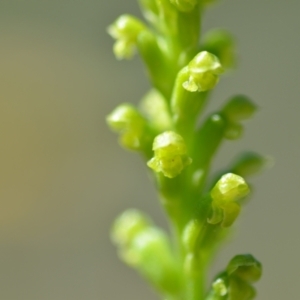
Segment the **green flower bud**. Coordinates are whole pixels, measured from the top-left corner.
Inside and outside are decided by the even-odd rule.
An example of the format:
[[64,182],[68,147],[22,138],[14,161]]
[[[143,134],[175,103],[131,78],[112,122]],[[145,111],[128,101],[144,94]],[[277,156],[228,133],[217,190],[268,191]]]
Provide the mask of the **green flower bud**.
[[220,62],[225,69],[233,67],[235,64],[235,49],[234,40],[231,34],[228,32],[224,30],[220,29],[215,29],[211,31],[210,31],[205,35],[204,40],[203,49],[215,55],[219,58]]
[[128,59],[132,57],[135,51],[138,34],[145,29],[145,25],[141,21],[134,17],[129,15],[122,15],[110,26],[108,28],[108,32],[112,37],[116,39],[113,50],[114,50],[114,53],[118,59]]
[[149,227],[151,223],[149,219],[145,215],[139,211],[135,209],[129,209],[122,213],[115,221],[112,229],[111,236],[113,242],[123,247],[129,245],[138,234],[145,230]]
[[132,150],[140,150],[142,146],[142,140],[146,125],[146,121],[136,109],[132,105],[128,104],[122,104],[115,109],[110,115],[108,115],[106,120],[111,129],[117,132],[121,133],[121,137],[120,142],[125,148]]
[[229,140],[235,140],[241,138],[241,137],[243,134],[243,126],[239,123],[227,123],[227,125],[224,134],[224,138],[225,138]]
[[257,106],[247,97],[242,95],[238,95],[231,98],[222,109],[222,112],[227,119],[231,122],[235,123],[243,120],[251,118],[256,111],[257,110]]
[[169,95],[170,91],[169,92],[171,82],[169,76],[170,69],[167,63],[165,55],[162,50],[166,47],[164,39],[158,39],[158,36],[153,33],[149,30],[145,30],[140,33],[137,40],[137,44],[139,52],[147,68],[147,72],[150,79],[154,87],[164,96]]
[[201,228],[201,226],[198,220],[191,220],[186,226],[184,230],[182,238],[182,242],[187,252],[193,252],[195,248],[196,241],[199,235]]
[[153,146],[154,156],[147,164],[152,169],[157,172],[162,172],[166,177],[173,178],[180,174],[184,168],[192,162],[191,158],[186,155],[187,151],[185,143],[182,137],[174,132],[168,131],[157,136],[154,140]]
[[172,294],[177,292],[180,287],[180,282],[179,278],[180,276],[176,261],[171,249],[167,235],[162,231],[156,228],[148,228],[137,235],[132,242],[130,246],[122,252],[122,258],[129,264],[137,269],[159,289]]
[[212,288],[206,300],[250,300],[254,299],[256,295],[256,291],[250,284],[260,279],[262,269],[261,264],[251,255],[247,254],[245,255],[236,255],[229,263],[227,267],[225,272],[220,273],[214,281],[212,285]]
[[170,129],[172,126],[172,120],[169,113],[166,101],[162,95],[157,91],[157,90],[153,89],[145,95],[141,102],[141,109],[144,114],[149,121],[153,128],[154,127],[157,131],[161,132]]
[[184,12],[188,12],[194,9],[194,7],[198,4],[198,0],[170,0],[171,3],[180,11]]
[[222,115],[214,113],[207,117],[207,118],[200,128],[196,133],[196,141],[195,152],[192,157],[195,157],[195,163],[200,166],[203,167],[209,164],[210,161],[220,145],[220,144],[224,137],[224,132],[227,126],[226,121]]
[[244,255],[236,255],[236,256],[232,258],[227,267],[227,274],[231,276],[235,276],[246,282],[250,282],[249,283],[258,281],[261,277],[262,273],[262,266],[260,262],[255,259],[252,255],[248,254]]
[[232,172],[239,175],[243,177],[247,177],[257,173],[259,172],[271,163],[270,159],[269,159],[258,154],[253,152],[245,152],[236,158],[232,165]]
[[217,83],[219,79],[218,75],[222,73],[223,71],[221,64],[216,56],[206,51],[202,51],[194,57],[194,58],[188,65],[189,74],[190,74],[188,81],[183,83],[183,87],[187,90],[191,92],[197,92],[195,91],[201,92],[209,90],[214,88]]
[[249,188],[247,184],[243,178],[237,175],[232,173],[227,174],[222,176],[220,180],[216,184],[212,190],[210,194],[213,200],[212,203],[212,216],[207,221],[212,224],[216,224],[222,222],[220,226],[226,227],[230,226],[238,216],[240,211],[240,205],[234,201],[236,201],[246,196],[249,192]]
[[250,284],[257,281],[260,279],[262,272],[262,266],[260,262],[255,259],[251,254],[247,254],[245,255],[237,255],[231,259],[226,269],[227,274],[229,279],[229,287],[230,295],[229,300],[250,300],[254,299],[256,295],[256,291]]

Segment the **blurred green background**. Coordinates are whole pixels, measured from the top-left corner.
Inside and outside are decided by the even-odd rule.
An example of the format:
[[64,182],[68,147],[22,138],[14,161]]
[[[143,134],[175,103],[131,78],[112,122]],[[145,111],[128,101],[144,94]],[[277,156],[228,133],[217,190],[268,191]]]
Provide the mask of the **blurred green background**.
[[[106,128],[105,117],[120,102],[137,102],[149,86],[139,59],[128,62],[117,62],[111,53],[112,41],[107,35],[105,29],[116,17],[125,12],[139,15],[138,6],[134,0],[105,2],[100,0],[38,0],[0,0],[0,127],[1,142],[0,147],[0,195],[1,199],[0,222],[0,300],[130,300],[135,299],[152,300],[157,299],[156,295],[135,273],[120,262],[109,240],[109,228],[115,216],[127,207],[137,207],[150,213],[159,225],[165,223],[145,166],[136,155],[123,151],[117,144],[117,137]],[[214,98],[207,111],[212,110],[233,93],[244,93],[252,97],[261,109],[254,120],[248,123],[243,141],[226,143],[217,159],[216,166],[223,167],[239,150],[250,149],[273,156],[276,160],[275,166],[254,180],[256,191],[254,197],[244,210],[232,239],[217,259],[213,270],[218,271],[234,254],[251,252],[264,264],[264,276],[257,286],[259,293],[258,300],[299,299],[300,254],[299,147],[300,44],[299,25],[300,2],[295,0],[225,0],[205,14],[204,30],[214,27],[223,27],[230,30],[237,38],[240,59],[238,70],[222,79],[214,94]]]

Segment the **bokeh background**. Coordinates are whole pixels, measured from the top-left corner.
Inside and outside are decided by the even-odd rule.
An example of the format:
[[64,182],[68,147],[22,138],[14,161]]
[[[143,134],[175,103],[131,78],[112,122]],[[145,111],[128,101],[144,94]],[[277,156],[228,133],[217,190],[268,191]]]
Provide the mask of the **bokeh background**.
[[[118,104],[126,101],[137,103],[149,86],[139,59],[128,62],[117,62],[111,51],[112,41],[104,30],[116,17],[125,12],[139,15],[138,6],[134,0],[120,1],[87,0],[83,1],[65,0],[0,0],[0,7],[0,196],[0,300],[130,300],[134,299],[153,300],[159,298],[135,273],[120,262],[109,240],[109,230],[115,216],[127,207],[137,207],[148,212],[160,226],[165,224],[152,184],[148,177],[145,166],[137,155],[122,150],[117,143],[117,137],[106,128],[104,117]],[[300,260],[299,141],[300,50],[299,21],[300,4],[299,0],[222,0],[220,4],[206,13],[203,28],[222,27],[228,29],[236,36],[239,50],[239,67],[237,71],[222,79],[207,110],[212,110],[233,93],[244,93],[251,96],[261,108],[254,120],[248,123],[243,141],[226,143],[217,159],[216,166],[223,167],[239,150],[250,149],[275,157],[275,166],[252,181],[256,187],[254,198],[243,211],[233,238],[218,257],[213,268],[216,271],[223,267],[232,256],[238,253],[251,252],[264,263],[264,275],[258,286],[260,300],[299,299]]]

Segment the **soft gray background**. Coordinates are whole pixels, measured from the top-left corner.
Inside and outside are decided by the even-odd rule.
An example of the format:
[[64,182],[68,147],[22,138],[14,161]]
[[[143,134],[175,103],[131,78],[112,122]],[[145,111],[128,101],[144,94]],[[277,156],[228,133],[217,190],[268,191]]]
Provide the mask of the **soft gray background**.
[[[108,233],[114,217],[126,207],[137,207],[150,213],[159,225],[165,223],[145,167],[136,155],[124,151],[117,145],[116,138],[106,127],[104,117],[118,104],[125,101],[137,102],[149,86],[138,58],[131,62],[116,62],[111,52],[112,41],[107,35],[104,28],[123,12],[138,14],[138,7],[134,0],[120,1],[87,0],[83,1],[65,0],[0,0],[0,7],[0,138],[0,186],[1,207],[0,212],[0,300],[130,300],[134,299],[153,300],[158,298],[135,273],[118,261],[114,248],[110,243]],[[234,239],[217,259],[214,270],[220,270],[235,253],[251,252],[264,263],[264,277],[257,286],[260,300],[299,299],[300,260],[299,217],[300,211],[299,186],[299,134],[300,54],[299,25],[300,2],[296,0],[224,0],[215,8],[207,12],[204,23],[205,30],[215,26],[228,28],[237,37],[240,55],[239,69],[229,77],[222,79],[215,93],[211,109],[234,93],[245,93],[251,96],[261,108],[255,119],[247,124],[247,130],[243,141],[227,143],[218,157],[217,166],[223,166],[238,150],[251,149],[276,157],[276,166],[254,180],[257,192],[239,220]]]

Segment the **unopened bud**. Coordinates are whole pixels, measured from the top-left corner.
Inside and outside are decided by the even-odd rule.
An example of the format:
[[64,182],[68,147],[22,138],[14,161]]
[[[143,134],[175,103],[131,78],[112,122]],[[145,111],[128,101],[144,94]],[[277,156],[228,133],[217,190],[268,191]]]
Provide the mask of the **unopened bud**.
[[162,172],[166,177],[173,178],[180,174],[184,168],[192,162],[191,158],[186,155],[187,151],[185,143],[182,137],[174,132],[168,131],[157,136],[154,140],[153,147],[154,153],[154,157],[149,161],[147,165],[155,171],[158,172]]
[[209,90],[214,88],[214,87],[218,82],[219,78],[219,74],[223,73],[223,69],[220,62],[216,56],[206,51],[202,51],[194,57],[194,58],[188,65],[189,74],[190,74],[188,81],[183,83],[183,87],[187,90],[191,92],[197,92],[195,91],[201,92]]

